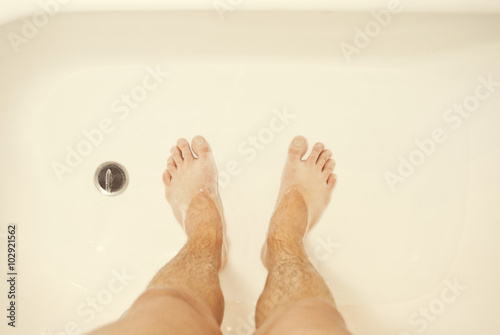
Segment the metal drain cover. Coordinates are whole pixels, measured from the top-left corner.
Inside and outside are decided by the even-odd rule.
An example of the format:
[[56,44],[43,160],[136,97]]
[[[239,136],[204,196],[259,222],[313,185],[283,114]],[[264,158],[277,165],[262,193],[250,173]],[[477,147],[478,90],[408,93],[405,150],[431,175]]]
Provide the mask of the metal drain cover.
[[97,169],[95,175],[95,184],[100,192],[106,195],[112,196],[120,194],[125,191],[128,185],[128,175],[124,167],[116,162],[107,162],[100,165]]

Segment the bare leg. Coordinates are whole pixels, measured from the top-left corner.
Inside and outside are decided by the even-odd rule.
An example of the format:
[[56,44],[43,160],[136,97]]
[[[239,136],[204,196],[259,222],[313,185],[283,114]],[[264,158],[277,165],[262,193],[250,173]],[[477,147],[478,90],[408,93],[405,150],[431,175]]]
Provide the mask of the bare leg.
[[176,217],[184,228],[188,237],[187,243],[174,258],[157,273],[148,286],[145,292],[140,296],[122,319],[96,331],[91,335],[104,334],[180,334],[221,334],[220,327],[223,318],[224,300],[220,287],[218,273],[225,262],[224,227],[222,208],[217,189],[217,172],[208,143],[200,136],[193,138],[192,149],[198,158],[194,157],[188,142],[182,138],[172,149],[163,178],[166,189],[166,196]]
[[307,160],[301,160],[308,148],[305,138],[299,136],[295,138],[290,146],[276,208],[270,223],[267,239],[262,252],[262,262],[268,270],[268,276],[264,290],[257,304],[256,317],[257,334],[349,334],[342,318],[335,306],[331,292],[321,276],[309,261],[305,253],[302,240],[307,233],[317,223],[328,204],[336,179],[333,173],[334,164],[329,150],[325,150],[321,143],[316,144]]

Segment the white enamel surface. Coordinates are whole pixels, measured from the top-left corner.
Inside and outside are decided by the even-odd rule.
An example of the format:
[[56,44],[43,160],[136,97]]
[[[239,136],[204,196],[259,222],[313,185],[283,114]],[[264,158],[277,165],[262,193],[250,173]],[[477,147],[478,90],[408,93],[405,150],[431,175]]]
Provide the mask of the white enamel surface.
[[[500,151],[500,86],[459,126],[443,119],[447,109],[473,95],[481,77],[500,80],[500,15],[405,14],[396,18],[349,63],[340,50],[341,42],[352,42],[355,27],[372,20],[368,13],[346,14],[317,12],[231,13],[222,22],[213,11],[104,14],[60,14],[15,54],[5,37],[0,44],[0,86],[2,93],[0,116],[0,229],[2,266],[6,261],[5,233],[8,223],[19,224],[19,327],[14,330],[1,323],[2,334],[70,334],[73,326],[84,332],[118,318],[140,294],[154,273],[178,251],[185,239],[164,198],[161,177],[171,147],[177,138],[202,134],[210,141],[224,184],[220,189],[228,225],[229,262],[221,277],[227,308],[222,329],[225,335],[248,334],[252,327],[252,312],[267,275],[258,258],[274,203],[287,146],[293,135],[302,134],[311,142],[321,141],[331,148],[337,162],[338,182],[331,205],[306,242],[312,260],[330,286],[347,323],[355,334],[476,334],[495,335],[500,331],[499,247]],[[385,171],[397,171],[399,154],[407,158],[417,147],[414,141],[429,138],[435,128],[441,128],[447,137],[414,173],[392,191],[384,178]],[[54,161],[64,163],[67,147],[75,149],[85,138],[82,131],[97,128],[107,118],[109,131],[74,170],[59,181],[52,167]],[[92,183],[96,167],[109,160],[121,163],[131,176],[127,191],[116,197],[104,197]],[[141,85],[150,72],[159,69],[168,74],[128,116],[113,112],[112,103]],[[16,21],[0,27],[0,36],[21,30],[23,22]],[[260,136],[264,142],[271,133],[270,139],[251,154],[249,137]],[[123,271],[134,277],[121,287],[114,271]],[[92,315],[89,298],[107,302]],[[419,315],[422,308],[438,313],[432,322]],[[455,295],[446,288],[455,281],[465,287]],[[7,288],[2,279],[0,295],[3,307]]]

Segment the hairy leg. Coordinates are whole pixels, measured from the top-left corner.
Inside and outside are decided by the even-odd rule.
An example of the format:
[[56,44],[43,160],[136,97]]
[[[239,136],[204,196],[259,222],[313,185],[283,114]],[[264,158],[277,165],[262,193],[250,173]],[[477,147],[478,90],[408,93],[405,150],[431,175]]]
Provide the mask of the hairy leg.
[[257,303],[256,318],[257,334],[349,334],[342,318],[335,306],[333,297],[326,283],[310,262],[304,250],[303,239],[309,230],[317,223],[328,204],[336,179],[333,174],[334,162],[330,158],[332,153],[320,143],[316,144],[308,158],[304,161],[302,158],[307,150],[307,141],[302,137],[296,137],[290,146],[276,208],[271,220],[266,241],[263,247],[262,257],[263,263],[268,270],[268,275],[264,290]]
[[198,225],[198,227],[190,229],[187,242],[175,257],[159,271],[149,284],[147,289],[169,289],[174,288],[181,293],[207,305],[218,324],[222,322],[224,307],[224,299],[220,286],[218,273],[221,266],[221,260],[223,241],[223,235],[220,216],[210,197],[204,193],[200,193],[193,200],[186,217],[186,226]]
[[[217,189],[217,172],[208,143],[200,136],[193,138],[192,148],[185,139],[180,139],[175,147],[171,149],[172,157],[168,158],[167,169],[163,176],[166,189],[166,197],[176,217],[186,232],[188,239],[186,244],[172,260],[161,269],[152,280],[145,291],[135,302],[129,310],[120,320],[95,331],[91,335],[140,334],[177,334],[181,335],[202,334],[221,334],[220,327],[223,318],[224,306],[224,298],[220,287],[218,273],[225,263],[224,224],[221,204]],[[197,157],[193,156],[192,149]]]

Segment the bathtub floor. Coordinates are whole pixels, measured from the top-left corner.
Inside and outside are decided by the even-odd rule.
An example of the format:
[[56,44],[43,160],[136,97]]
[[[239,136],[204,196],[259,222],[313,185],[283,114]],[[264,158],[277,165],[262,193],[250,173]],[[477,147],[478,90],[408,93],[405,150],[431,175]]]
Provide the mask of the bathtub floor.
[[[364,14],[306,13],[232,13],[222,22],[215,13],[149,13],[67,14],[58,16],[16,55],[5,40],[0,47],[0,87],[5,94],[0,111],[0,192],[1,258],[6,260],[7,225],[17,223],[19,288],[18,328],[2,327],[12,334],[69,334],[75,329],[85,332],[118,318],[140,294],[156,271],[182,247],[185,239],[164,198],[161,176],[171,147],[178,138],[203,134],[211,143],[221,177],[221,194],[228,226],[229,260],[220,278],[227,304],[222,330],[225,335],[252,334],[254,308],[267,274],[260,262],[260,250],[277,193],[287,145],[296,133],[324,143],[334,152],[338,182],[331,205],[305,243],[310,258],[329,285],[343,315],[354,334],[498,334],[500,327],[499,255],[500,139],[500,50],[499,15],[400,15],[348,64],[338,45],[352,40],[355,26],[362,26],[371,18]],[[106,160],[120,162],[129,172],[130,184],[124,193],[113,198],[100,194],[93,182],[95,169]],[[466,117],[448,110],[456,104],[466,104],[479,102]],[[16,21],[0,28],[2,34],[19,30],[22,23]],[[7,284],[2,280],[2,301],[6,301]]]

